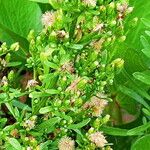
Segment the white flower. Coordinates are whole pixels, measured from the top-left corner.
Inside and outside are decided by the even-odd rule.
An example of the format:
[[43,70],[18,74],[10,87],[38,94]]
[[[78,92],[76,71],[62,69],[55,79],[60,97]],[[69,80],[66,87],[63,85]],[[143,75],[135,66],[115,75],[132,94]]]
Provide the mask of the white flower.
[[48,12],[44,12],[46,13],[42,15],[42,24],[46,27],[52,26],[54,23],[56,19],[55,17],[55,13],[54,12],[46,11]]
[[66,137],[66,136],[62,138],[61,138],[58,145],[59,150],[75,150],[75,144],[74,139],[73,141],[70,137]]
[[33,80],[29,80],[27,84],[27,88],[33,87],[37,85],[39,83],[37,81],[32,79]]
[[94,143],[97,147],[103,148],[105,145],[106,144],[108,143],[103,134],[101,133],[103,132],[96,132],[94,133],[93,133],[89,136],[89,140]]

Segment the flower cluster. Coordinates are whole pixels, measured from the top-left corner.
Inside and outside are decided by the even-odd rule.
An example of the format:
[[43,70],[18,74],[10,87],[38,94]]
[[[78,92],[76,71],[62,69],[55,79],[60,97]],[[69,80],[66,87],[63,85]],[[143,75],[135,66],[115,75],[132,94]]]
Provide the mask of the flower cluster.
[[[66,1],[58,0],[56,1],[50,1],[50,4],[53,9],[44,13],[42,17],[43,30],[37,36],[32,29],[28,35],[29,47],[26,64],[22,65],[23,71],[31,72],[30,73],[32,77],[26,84],[26,88],[22,87],[17,84],[7,84],[12,82],[12,78],[10,74],[2,79],[2,87],[1,91],[6,93],[4,96],[5,101],[11,101],[10,105],[6,105],[12,113],[13,117],[20,123],[13,126],[18,130],[9,129],[13,131],[10,136],[16,137],[22,143],[24,148],[28,150],[41,148],[46,149],[58,148],[60,150],[89,149],[106,148],[108,143],[101,131],[101,127],[108,122],[110,116],[106,113],[104,111],[107,105],[109,105],[110,93],[110,87],[113,83],[114,77],[118,70],[122,68],[124,61],[121,59],[112,60],[114,51],[116,45],[120,45],[125,39],[124,30],[124,19],[132,10],[132,8],[128,6],[127,2],[122,3],[118,0],[112,2],[103,0],[79,0]],[[0,53],[4,54],[4,62],[2,58],[1,60],[2,67],[4,70],[10,60],[9,55],[10,52],[16,52],[18,49],[18,42],[9,48],[4,44],[1,46]],[[25,98],[24,103],[19,102],[21,98]],[[18,106],[18,102],[20,104],[18,108],[13,111],[11,109]],[[92,129],[92,133],[88,133],[88,129]],[[21,70],[17,73],[22,77]],[[13,134],[17,131],[17,136]]]

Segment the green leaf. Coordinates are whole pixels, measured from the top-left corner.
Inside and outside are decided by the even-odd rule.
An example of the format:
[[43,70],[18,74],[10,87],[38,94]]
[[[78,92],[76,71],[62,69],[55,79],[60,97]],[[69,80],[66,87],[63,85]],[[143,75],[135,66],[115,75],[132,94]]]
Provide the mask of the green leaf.
[[61,118],[60,120],[60,117],[54,117],[56,118],[52,118],[41,123],[37,128],[39,131],[45,131],[47,133],[52,132],[52,131],[54,128],[56,123],[60,122]]
[[150,148],[150,140],[149,142],[150,138],[150,135],[145,135],[147,136],[144,136],[140,138],[132,145],[131,150],[149,150]]
[[127,136],[127,134],[128,130],[126,129],[115,128],[115,127],[102,126],[101,128],[100,126],[100,130],[107,134],[117,136]]
[[147,31],[146,29],[145,33],[149,36],[150,36],[150,31]]
[[84,49],[83,48],[83,44],[72,44],[66,47],[73,49],[78,50]]
[[48,145],[49,145],[53,142],[49,141],[47,141],[45,142],[40,144],[40,150],[48,150]]
[[54,69],[58,69],[60,67],[54,63],[47,61],[45,61],[44,64],[49,67]]
[[150,70],[148,74],[148,72],[135,72],[133,75],[136,79],[148,85],[150,85]]
[[49,3],[49,0],[29,0],[31,1],[41,3]]
[[126,133],[129,135],[137,135],[137,134],[146,130],[149,128],[150,128],[150,123],[149,123],[142,125],[135,128],[131,129]]
[[35,98],[33,99],[43,97],[48,97],[52,95],[60,93],[58,92],[60,91],[53,89],[48,89],[43,92],[37,92],[35,91],[29,94],[30,99],[31,98]]
[[78,129],[83,127],[87,125],[91,120],[89,117],[88,119],[84,120],[81,122],[77,124],[72,124],[68,126],[68,129]]
[[142,51],[144,55],[146,55],[149,59],[150,57],[150,49],[143,49],[140,51]]
[[133,90],[128,88],[124,86],[120,86],[119,88],[121,92],[133,98],[134,100],[143,105],[148,109],[150,110],[150,106],[146,103],[144,99]]
[[[2,36],[0,38],[1,40],[6,41],[10,41],[8,38],[12,37],[8,31],[3,28],[5,28],[21,37],[26,38],[28,34],[31,29],[34,29],[36,33],[40,31],[42,29],[41,20],[41,11],[39,6],[38,5],[38,4],[25,0],[0,0],[0,10],[4,13],[0,13],[0,28],[4,31]],[[19,39],[14,39],[17,41],[19,41]],[[21,41],[23,42],[22,39]]]
[[18,141],[19,140],[17,140],[14,138],[9,138],[8,141],[11,146],[17,150],[22,150],[22,147]]
[[150,45],[147,39],[143,36],[142,37],[141,35],[140,40],[143,46],[146,50],[150,50]]
[[28,106],[28,105],[16,100],[13,100],[12,103],[12,105],[21,109],[29,111],[32,111],[31,107]]
[[145,18],[141,18],[141,20],[144,24],[146,26],[150,28],[150,20],[149,20]]
[[22,62],[9,62],[7,65],[7,67],[13,67],[18,66],[22,64]]
[[1,118],[0,121],[0,128],[3,128],[7,122],[7,118]]
[[39,110],[40,115],[41,114],[45,114],[53,110],[52,109],[50,106],[46,106],[48,107],[44,107]]

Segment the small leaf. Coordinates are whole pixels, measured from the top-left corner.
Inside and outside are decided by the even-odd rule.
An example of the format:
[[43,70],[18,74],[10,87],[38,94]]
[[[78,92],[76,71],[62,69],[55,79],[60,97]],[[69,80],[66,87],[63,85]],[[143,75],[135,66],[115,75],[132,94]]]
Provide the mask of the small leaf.
[[54,69],[58,69],[60,67],[54,63],[47,61],[45,61],[44,64],[49,67]]
[[48,97],[55,94],[59,94],[59,91],[54,89],[48,89],[43,92],[37,92],[35,91],[29,94],[29,97],[32,98],[37,98],[44,97]]
[[39,110],[40,115],[41,114],[45,114],[53,110],[52,109],[50,106],[46,106],[48,107],[44,107]]
[[9,62],[7,65],[7,67],[13,67],[18,66],[22,64],[22,62]]
[[84,120],[81,122],[77,124],[72,124],[68,126],[68,129],[78,129],[83,127],[87,125],[91,120],[89,117],[88,119]]
[[11,146],[17,150],[22,150],[22,147],[18,141],[19,140],[17,140],[14,138],[9,138],[8,141]]

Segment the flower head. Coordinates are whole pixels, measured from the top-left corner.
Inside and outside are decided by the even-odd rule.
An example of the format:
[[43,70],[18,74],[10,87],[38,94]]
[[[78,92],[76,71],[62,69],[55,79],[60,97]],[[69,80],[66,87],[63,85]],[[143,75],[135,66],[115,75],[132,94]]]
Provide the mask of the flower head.
[[91,99],[91,101],[85,103],[83,107],[85,109],[89,108],[92,109],[92,115],[96,117],[100,116],[102,113],[104,109],[107,104],[107,101],[103,99],[101,99],[95,96],[94,95]]
[[106,143],[109,143],[107,141],[102,133],[103,132],[97,132],[90,134],[89,139],[89,140],[94,143],[97,147],[103,148],[104,147]]
[[42,24],[46,27],[52,26],[54,23],[56,19],[55,17],[55,13],[53,12],[47,11],[46,13],[42,15]]
[[27,88],[33,87],[37,85],[39,83],[37,81],[32,79],[33,80],[29,80],[27,84]]
[[75,148],[75,144],[74,140],[73,140],[69,137],[64,136],[66,137],[61,138],[58,145],[59,150],[74,150]]

